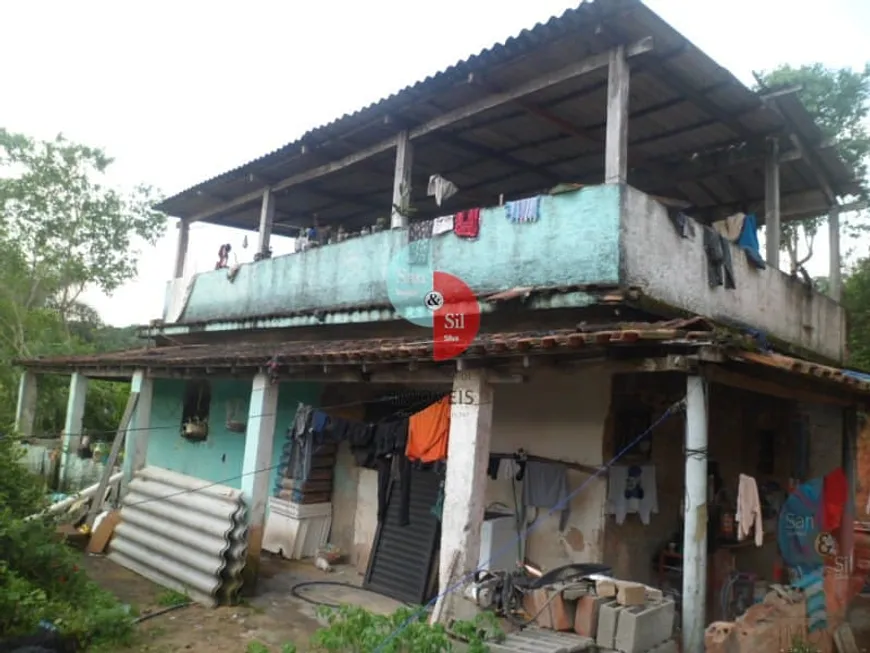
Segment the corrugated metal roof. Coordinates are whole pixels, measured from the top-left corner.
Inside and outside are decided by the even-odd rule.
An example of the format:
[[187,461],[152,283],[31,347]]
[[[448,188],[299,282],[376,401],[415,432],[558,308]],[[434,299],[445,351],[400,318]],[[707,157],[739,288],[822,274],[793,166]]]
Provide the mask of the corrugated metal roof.
[[121,521],[110,544],[109,559],[163,586],[188,595],[192,599],[209,607],[235,603],[240,587],[246,551],[245,511],[240,491],[156,467],[145,467],[131,481],[121,507]]
[[[292,143],[169,198],[160,207],[168,213],[189,218],[282,179],[344,157],[395,136],[401,127],[414,127],[479,99],[494,89],[512,88],[620,43],[630,43],[652,35],[655,42],[655,53],[644,55],[632,65],[629,182],[642,190],[686,200],[700,208],[763,200],[763,180],[759,181],[759,163],[747,166],[739,181],[730,173],[712,171],[705,179],[676,179],[668,166],[693,160],[695,154],[782,131],[783,119],[733,76],[690,43],[638,0],[611,0],[607,3],[587,2],[443,70],[380,101],[309,131]],[[547,188],[557,181],[597,182],[603,177],[603,142],[605,123],[606,71],[600,70],[530,95],[523,103],[506,104],[421,138],[415,151],[414,204],[422,218],[441,210],[424,194],[429,173],[448,175],[462,189],[456,201],[485,204],[504,194],[508,199]],[[311,224],[315,213],[320,224],[341,223],[348,227],[370,224],[389,213],[392,194],[394,152],[387,150],[351,167],[277,194],[276,233]],[[259,200],[254,200],[207,220],[231,226],[255,228],[259,217]],[[784,190],[818,191],[816,182],[800,172],[801,161],[783,163]],[[827,161],[839,192],[851,192],[853,185],[842,163]],[[648,172],[659,169],[658,182],[650,181]]]

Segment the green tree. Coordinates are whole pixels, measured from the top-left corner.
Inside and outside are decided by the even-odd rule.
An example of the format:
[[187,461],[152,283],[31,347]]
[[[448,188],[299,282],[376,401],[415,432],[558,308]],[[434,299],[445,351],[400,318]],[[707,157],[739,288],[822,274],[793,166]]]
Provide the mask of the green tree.
[[[854,169],[858,178],[862,183],[865,194],[870,186],[867,175],[870,158],[870,131],[867,126],[870,113],[870,62],[861,71],[847,68],[835,69],[816,63],[797,67],[783,65],[771,71],[755,74],[760,89],[799,86],[798,95],[827,138],[835,140],[839,151],[847,164]],[[792,270],[804,264],[812,256],[814,239],[821,225],[824,216],[817,216],[797,222],[783,224],[782,244],[791,259]],[[844,222],[843,229],[849,235],[866,229],[862,221],[863,215],[856,220]],[[805,242],[806,253],[802,259],[799,253],[800,242]]]
[[[165,230],[166,217],[151,208],[158,198],[150,187],[139,186],[126,193],[110,186],[106,176],[112,160],[100,149],[74,143],[60,136],[50,141],[40,141],[0,128],[0,259],[4,260],[0,270],[0,425],[10,425],[17,394],[17,374],[10,364],[15,358],[57,354],[84,353],[105,349],[103,342],[122,343],[126,339],[102,326],[96,313],[79,299],[89,285],[110,293],[135,276],[142,244],[153,245]],[[42,384],[37,423],[45,430],[56,429],[62,423],[66,390],[64,380],[46,378]],[[118,413],[119,393],[108,384],[94,384],[95,403],[86,414],[86,421],[104,423]]]
[[853,267],[844,281],[842,302],[847,312],[849,320],[848,346],[849,350],[849,365],[861,369],[870,371],[870,258],[865,258],[858,261]]

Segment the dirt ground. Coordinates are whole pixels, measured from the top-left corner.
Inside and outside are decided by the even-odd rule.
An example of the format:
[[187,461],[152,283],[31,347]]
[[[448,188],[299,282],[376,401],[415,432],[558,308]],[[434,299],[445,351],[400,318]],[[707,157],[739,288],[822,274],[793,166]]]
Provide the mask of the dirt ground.
[[[139,624],[136,644],[126,650],[154,653],[195,652],[224,653],[245,653],[250,642],[258,641],[278,653],[282,645],[289,642],[296,644],[300,653],[307,650],[310,637],[320,627],[315,614],[316,606],[291,595],[291,588],[299,582],[314,581],[344,582],[359,586],[362,579],[353,566],[339,565],[330,573],[321,572],[308,562],[287,561],[275,556],[270,556],[263,561],[257,596],[246,598],[240,606],[209,609],[195,604],[145,620]],[[163,609],[159,599],[168,591],[102,556],[87,556],[84,564],[93,580],[144,615]],[[402,604],[389,598],[350,587],[318,586],[300,589],[300,594],[318,601],[364,605],[369,610],[386,614],[395,611]]]

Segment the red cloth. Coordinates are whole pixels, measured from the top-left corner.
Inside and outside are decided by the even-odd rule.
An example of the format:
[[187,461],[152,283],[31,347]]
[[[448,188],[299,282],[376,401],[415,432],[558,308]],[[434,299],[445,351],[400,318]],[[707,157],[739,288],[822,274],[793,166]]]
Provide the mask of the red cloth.
[[480,228],[480,208],[476,208],[456,213],[454,217],[454,233],[458,236],[468,238],[474,238],[478,237]]
[[822,531],[831,533],[840,527],[848,498],[848,482],[843,468],[837,468],[824,477],[823,484],[822,505]]

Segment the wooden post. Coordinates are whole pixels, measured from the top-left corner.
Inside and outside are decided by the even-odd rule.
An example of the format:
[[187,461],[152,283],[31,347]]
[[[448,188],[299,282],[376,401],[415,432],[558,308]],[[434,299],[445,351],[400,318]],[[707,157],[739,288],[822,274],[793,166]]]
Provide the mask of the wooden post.
[[20,380],[17,406],[16,410],[15,429],[18,434],[22,436],[28,437],[33,435],[33,431],[38,393],[38,382],[36,374],[30,370],[25,370],[22,374]]
[[153,397],[153,379],[149,378],[144,370],[137,370],[133,375],[131,387],[131,398],[133,393],[138,395],[137,405],[129,420],[129,424],[124,427],[126,434],[126,441],[124,465],[125,476],[124,478],[125,484],[129,482],[135,474],[147,465],[147,453],[150,436],[150,421]]
[[768,265],[779,271],[779,255],[781,244],[780,197],[779,154],[779,146],[777,138],[770,138],[767,143],[767,153],[765,165],[765,217],[766,257]]
[[275,205],[273,193],[269,187],[263,191],[258,238],[258,253],[264,254],[268,253],[275,214]]
[[174,279],[183,278],[189,241],[189,232],[190,226],[188,220],[180,219],[177,226],[179,231],[174,268]]
[[258,579],[266,510],[268,501],[278,400],[279,384],[273,384],[269,375],[261,373],[255,376],[253,381],[246,432],[241,484],[242,493],[247,506],[248,522],[248,537],[247,558],[244,574],[244,585],[246,592],[254,590]]
[[61,457],[59,481],[61,487],[59,488],[62,492],[68,479],[68,470],[70,458],[76,453],[72,449],[76,443],[80,441],[83,429],[83,420],[88,384],[88,378],[79,372],[75,372],[71,376],[66,414],[61,446]]
[[605,152],[605,183],[611,184],[626,183],[627,177],[629,102],[629,89],[630,71],[624,47],[620,46],[610,52],[608,75],[608,96]]
[[829,296],[839,303],[841,300],[842,289],[840,235],[840,206],[835,206],[830,209],[828,217],[829,235]]
[[391,228],[403,228],[408,226],[407,210],[410,206],[411,190],[412,179],[411,175],[413,159],[413,145],[409,137],[408,131],[403,131],[398,134],[396,144],[396,155],[391,216]]
[[[451,396],[451,417],[440,548],[439,573],[441,597],[436,608],[441,619],[473,617],[474,611],[470,603],[456,599],[462,592],[455,586],[479,566],[480,531],[484,516],[486,487],[486,470],[489,460],[494,392],[483,370],[456,371]],[[493,561],[494,568],[501,568],[502,561]],[[515,555],[515,547],[509,552],[500,552]],[[463,608],[472,608],[470,616]]]

